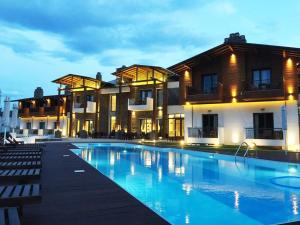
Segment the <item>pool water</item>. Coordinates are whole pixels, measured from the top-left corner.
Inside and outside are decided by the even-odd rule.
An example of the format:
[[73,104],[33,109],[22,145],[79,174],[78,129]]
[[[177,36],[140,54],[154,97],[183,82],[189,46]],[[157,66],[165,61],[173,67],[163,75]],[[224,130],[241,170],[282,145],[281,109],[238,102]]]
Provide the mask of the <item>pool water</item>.
[[265,160],[236,158],[220,154],[216,154],[175,149],[166,149],[137,145],[117,144],[74,144],[80,147],[73,152],[124,189],[158,214],[172,224],[204,224],[213,225],[226,224],[230,225],[241,224],[245,225],[268,224],[276,224],[300,220],[299,210],[300,190],[300,174],[299,165],[295,164],[275,162]]

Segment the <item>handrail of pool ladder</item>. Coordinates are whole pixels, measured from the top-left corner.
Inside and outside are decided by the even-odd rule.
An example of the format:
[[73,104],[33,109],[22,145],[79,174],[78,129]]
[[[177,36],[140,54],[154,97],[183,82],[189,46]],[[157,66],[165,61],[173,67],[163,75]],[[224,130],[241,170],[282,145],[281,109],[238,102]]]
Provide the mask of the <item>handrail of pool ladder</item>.
[[247,142],[243,141],[239,146],[237,149],[237,151],[235,153],[235,161],[237,156],[237,155],[239,151],[240,151],[242,146],[244,145],[248,146],[247,147],[246,151],[243,156],[245,158],[247,155],[250,148],[249,144]]

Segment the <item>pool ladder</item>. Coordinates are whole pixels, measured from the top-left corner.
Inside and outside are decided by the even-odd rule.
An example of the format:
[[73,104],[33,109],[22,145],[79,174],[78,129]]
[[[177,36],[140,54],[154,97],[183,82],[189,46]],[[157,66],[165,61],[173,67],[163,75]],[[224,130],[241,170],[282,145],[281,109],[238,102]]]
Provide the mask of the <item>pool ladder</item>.
[[244,159],[248,156],[248,152],[250,148],[249,144],[247,142],[243,141],[239,146],[237,149],[237,151],[235,153],[235,161],[237,156],[237,155],[241,149],[244,145],[248,147],[247,148],[243,156],[244,160],[246,160]]

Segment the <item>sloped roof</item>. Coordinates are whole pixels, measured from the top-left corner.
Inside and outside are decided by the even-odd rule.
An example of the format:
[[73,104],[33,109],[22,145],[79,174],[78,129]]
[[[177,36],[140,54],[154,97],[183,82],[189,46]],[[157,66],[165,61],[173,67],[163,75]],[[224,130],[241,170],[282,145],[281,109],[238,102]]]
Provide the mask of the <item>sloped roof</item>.
[[216,57],[222,55],[222,54],[238,52],[251,52],[251,51],[255,52],[264,51],[269,52],[273,54],[277,54],[289,57],[293,57],[300,58],[300,48],[288,47],[283,46],[267,45],[263,44],[245,43],[224,43],[201,53],[169,67],[167,69],[177,73],[188,68],[192,67],[196,64],[201,60],[210,59],[213,57]]

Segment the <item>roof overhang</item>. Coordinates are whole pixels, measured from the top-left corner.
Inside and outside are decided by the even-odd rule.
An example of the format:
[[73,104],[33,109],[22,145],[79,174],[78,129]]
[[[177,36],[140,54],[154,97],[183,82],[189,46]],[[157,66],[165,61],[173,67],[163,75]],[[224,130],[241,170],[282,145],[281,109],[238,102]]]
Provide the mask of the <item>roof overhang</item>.
[[68,86],[70,88],[74,88],[85,87],[90,88],[97,89],[100,87],[100,83],[101,81],[94,78],[89,77],[80,75],[73,74],[69,74],[52,81],[53,82],[59,84]]

